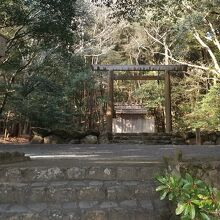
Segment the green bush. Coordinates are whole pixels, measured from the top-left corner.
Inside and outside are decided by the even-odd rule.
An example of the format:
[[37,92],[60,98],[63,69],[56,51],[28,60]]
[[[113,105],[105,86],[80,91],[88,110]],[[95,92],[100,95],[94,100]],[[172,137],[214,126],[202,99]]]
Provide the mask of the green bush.
[[155,190],[161,193],[161,200],[167,198],[171,201],[176,205],[175,214],[180,216],[182,220],[193,220],[191,219],[200,220],[215,220],[220,219],[220,194],[218,190],[208,185],[202,181],[198,179],[194,178],[188,173],[183,176],[179,175],[175,175],[166,171],[166,174],[162,176],[159,176],[156,178],[160,185]]
[[194,110],[190,115],[189,113],[188,118],[185,118],[189,125],[190,124],[192,128],[200,128],[204,130],[219,130],[220,128],[220,86],[218,83],[216,86],[212,86],[208,93],[202,96],[202,99],[198,102],[197,102]]

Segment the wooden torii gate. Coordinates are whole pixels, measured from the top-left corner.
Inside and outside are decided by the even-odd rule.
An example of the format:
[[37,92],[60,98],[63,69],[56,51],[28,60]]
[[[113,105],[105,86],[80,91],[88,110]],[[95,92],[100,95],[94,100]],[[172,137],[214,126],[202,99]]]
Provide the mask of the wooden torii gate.
[[[112,134],[112,125],[113,119],[114,101],[113,93],[114,87],[114,80],[164,80],[165,82],[165,86],[164,90],[165,94],[165,121],[166,133],[168,133],[172,132],[172,127],[171,104],[171,92],[170,73],[173,71],[187,71],[187,65],[92,65],[93,72],[94,71],[106,71],[109,73],[108,90],[108,95],[107,118],[107,130],[109,134]],[[114,71],[160,71],[165,72],[163,76],[140,75],[133,75],[128,73],[124,74],[114,74]]]

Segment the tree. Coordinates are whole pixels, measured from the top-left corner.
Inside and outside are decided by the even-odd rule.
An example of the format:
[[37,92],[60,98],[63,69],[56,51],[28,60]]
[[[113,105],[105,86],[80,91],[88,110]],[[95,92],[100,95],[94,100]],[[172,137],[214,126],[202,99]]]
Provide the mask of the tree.
[[[61,3],[60,1],[24,1],[2,0],[0,7],[0,15],[1,19],[0,26],[0,31],[8,37],[7,55],[0,65],[0,77],[1,81],[0,100],[0,114],[7,122],[9,118],[15,121],[23,121],[27,120],[31,121],[36,125],[52,125],[51,120],[57,123],[57,117],[59,116],[59,122],[63,121],[64,117],[66,121],[70,121],[66,114],[70,115],[76,109],[66,109],[64,104],[67,100],[65,98],[67,91],[61,86],[66,86],[66,80],[74,76],[74,74],[85,71],[87,68],[79,56],[74,54],[81,42],[81,31],[80,29],[81,21],[90,19],[87,12],[87,7],[84,2],[76,1],[66,1]],[[76,68],[71,71],[71,67]],[[73,67],[72,63],[76,64]]]
[[[171,63],[176,63],[186,64],[190,67],[195,68],[195,70],[191,70],[189,75],[186,74],[182,85],[188,81],[188,85],[184,86],[185,90],[180,89],[179,82],[174,84],[174,96],[179,89],[180,95],[177,97],[173,97],[175,117],[180,119],[179,122],[181,126],[191,127],[200,126],[207,129],[206,122],[202,112],[196,110],[199,105],[202,110],[200,102],[205,102],[209,99],[209,106],[216,105],[213,101],[212,105],[210,100],[214,101],[212,87],[217,85],[219,78],[219,61],[220,49],[218,29],[219,29],[219,22],[218,10],[220,6],[219,1],[167,1],[158,1],[161,6],[155,5],[155,9],[156,9],[152,15],[151,22],[152,26],[146,26],[145,28],[147,36],[151,38],[155,42],[160,45],[158,49],[154,51],[155,54],[159,54],[165,56],[167,51],[167,55]],[[218,121],[217,113],[212,116],[214,121]],[[209,129],[216,129],[217,124],[214,122],[215,126],[209,126]],[[190,117],[195,114],[198,114],[198,117]],[[199,119],[198,123],[195,123],[196,119]],[[148,8],[148,12],[153,10]],[[191,74],[196,74],[196,78]],[[187,94],[184,98],[183,94]],[[178,102],[178,106],[174,104]],[[180,100],[184,101],[181,104]]]
[[[151,62],[156,63],[164,63],[166,55],[170,63],[175,63],[186,64],[194,69],[189,69],[189,74],[184,74],[184,79],[180,74],[179,78],[173,78],[173,96],[172,100],[174,121],[176,128],[181,129],[188,129],[192,118],[188,117],[194,111],[196,106],[203,98],[205,93],[209,97],[209,92],[213,85],[216,85],[219,79],[219,56],[220,52],[219,48],[219,15],[218,10],[220,6],[219,1],[186,1],[180,0],[178,1],[158,0],[156,1],[128,1],[126,6],[124,1],[102,1],[102,3],[113,9],[113,16],[126,19],[130,22],[131,30],[135,25],[134,20],[142,27],[142,31],[136,29],[135,32],[129,31],[127,35],[130,35],[139,50],[143,55],[149,54],[144,62],[147,63]],[[130,8],[135,12],[135,17],[130,12]],[[133,10],[136,4],[139,9]]]

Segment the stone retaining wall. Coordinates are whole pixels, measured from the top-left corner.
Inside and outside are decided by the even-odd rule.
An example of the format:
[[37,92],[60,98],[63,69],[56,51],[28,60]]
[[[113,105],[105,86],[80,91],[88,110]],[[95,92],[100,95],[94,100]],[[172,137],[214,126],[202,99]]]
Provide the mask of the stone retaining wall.
[[[218,131],[214,132],[206,131],[201,131],[200,135],[201,137],[201,144],[206,145],[220,145],[220,132]],[[184,138],[187,144],[193,145],[191,144],[196,144],[196,133],[194,132],[189,132],[181,135],[184,137]]]
[[[154,177],[163,170],[165,166],[160,163],[132,164],[127,163],[111,165],[99,164],[93,164],[81,165],[75,161],[76,166],[72,164],[72,160],[70,160],[63,166],[55,160],[49,163],[39,160],[38,163],[31,161],[20,163],[0,166],[0,219],[7,220],[49,220],[47,219],[81,220],[171,220],[169,206],[166,201],[159,201],[159,194],[155,192],[155,187]],[[169,158],[170,164],[174,166],[178,165],[181,169],[191,173],[220,189],[220,162],[207,160],[199,161],[194,160],[181,162],[175,162],[175,159]]]
[[184,162],[180,162],[179,165],[182,171],[191,173],[194,176],[204,181],[208,184],[217,188],[220,190],[220,161],[209,161],[206,160],[202,161],[194,161]]
[[158,195],[155,191],[155,184],[153,180],[155,175],[161,171],[161,166],[151,164],[147,165],[106,166],[102,165],[98,166],[71,166],[62,168],[58,167],[8,167],[4,166],[0,167],[0,219],[9,220],[42,220],[46,219],[99,220],[162,220],[169,219],[169,211],[166,202],[160,201]]

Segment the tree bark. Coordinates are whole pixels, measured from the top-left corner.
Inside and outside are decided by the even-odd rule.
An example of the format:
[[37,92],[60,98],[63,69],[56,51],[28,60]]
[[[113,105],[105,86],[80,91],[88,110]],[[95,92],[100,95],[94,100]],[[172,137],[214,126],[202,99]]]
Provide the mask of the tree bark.
[[[165,71],[165,107],[166,129],[166,133],[168,133],[172,132],[172,123],[171,106],[171,88],[170,75],[169,71]],[[168,65],[169,63],[168,51],[168,47],[166,43],[166,39],[164,40],[165,56],[165,64]]]

